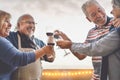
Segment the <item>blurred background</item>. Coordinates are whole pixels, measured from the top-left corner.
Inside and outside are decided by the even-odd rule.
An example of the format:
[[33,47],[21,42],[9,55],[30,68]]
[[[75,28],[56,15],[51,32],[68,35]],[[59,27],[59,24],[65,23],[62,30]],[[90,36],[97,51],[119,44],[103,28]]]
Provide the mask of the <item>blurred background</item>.
[[[12,14],[12,18],[11,21],[12,25],[12,29],[11,30],[13,31],[16,25],[16,24],[18,17],[22,15],[23,14],[29,13],[30,14],[35,18],[36,25],[36,29],[35,36],[40,39],[44,41],[45,43],[47,42],[47,38],[46,33],[47,29],[50,28],[53,30],[58,29],[66,33],[70,38],[73,42],[84,42],[85,39],[89,30],[90,29],[94,26],[93,23],[91,23],[88,21],[87,20],[81,9],[81,5],[87,0],[11,0],[13,1],[7,0],[0,0],[0,9],[3,10],[7,11]],[[56,49],[58,48],[55,46],[56,56],[56,58],[54,62],[52,63],[44,62],[44,61],[42,62],[44,71],[45,70],[58,70],[60,69],[64,71],[67,69],[75,69],[79,70],[84,69],[89,71],[85,72],[86,73],[92,73],[88,70],[89,68],[91,72],[93,68],[91,61],[91,57],[87,57],[86,59],[79,61],[81,60],[79,60],[71,54],[69,54],[66,56],[64,56],[65,54],[64,50],[60,49]],[[107,14],[110,16],[112,16],[110,13],[111,9],[112,9],[110,0],[97,0],[105,9]],[[53,74],[49,73],[50,74],[42,74],[44,75],[53,75],[53,76],[57,75],[57,73]],[[58,79],[61,80],[73,80],[71,79]],[[60,74],[65,75],[67,74],[62,74],[62,73]],[[74,73],[77,74],[79,73]],[[79,74],[81,74],[80,72]],[[84,75],[84,72],[83,73]]]

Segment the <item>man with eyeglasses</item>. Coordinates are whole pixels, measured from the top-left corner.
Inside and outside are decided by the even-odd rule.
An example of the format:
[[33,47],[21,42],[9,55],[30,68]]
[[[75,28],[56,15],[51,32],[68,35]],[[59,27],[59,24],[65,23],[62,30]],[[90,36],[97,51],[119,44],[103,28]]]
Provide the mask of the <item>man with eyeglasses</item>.
[[[25,52],[32,51],[33,51],[46,45],[45,44],[42,40],[40,40],[34,37],[35,28],[35,24],[36,24],[33,17],[32,16],[28,14],[23,14],[25,15],[20,16],[17,22],[17,28],[16,26],[17,32],[12,32],[11,31],[10,36],[7,37],[8,41],[9,39],[13,45],[17,48],[22,51],[27,51]],[[44,57],[34,63],[28,65],[23,67],[19,67],[15,72],[14,71],[12,77],[11,75],[12,80],[40,80],[41,75],[42,71],[42,67],[41,60],[44,60],[49,62],[53,62],[55,57],[55,56],[54,52],[52,57],[48,55],[44,55]]]

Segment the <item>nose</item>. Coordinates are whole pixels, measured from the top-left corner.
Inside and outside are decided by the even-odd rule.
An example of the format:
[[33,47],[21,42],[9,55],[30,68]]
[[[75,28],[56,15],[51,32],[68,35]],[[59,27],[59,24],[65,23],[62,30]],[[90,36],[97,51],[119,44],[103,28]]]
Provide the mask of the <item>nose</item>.
[[99,13],[95,15],[97,16],[98,19],[100,17],[104,15],[100,13]]

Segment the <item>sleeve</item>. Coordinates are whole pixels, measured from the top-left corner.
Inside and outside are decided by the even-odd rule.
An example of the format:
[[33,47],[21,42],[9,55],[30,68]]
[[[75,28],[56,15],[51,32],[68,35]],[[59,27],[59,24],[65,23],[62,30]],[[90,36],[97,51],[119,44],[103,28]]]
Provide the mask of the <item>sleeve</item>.
[[107,35],[103,38],[102,38],[99,40],[92,43],[85,44],[81,43],[73,43],[71,47],[71,50],[74,52],[82,53],[87,55],[90,56],[105,56],[117,50],[120,46],[120,38],[118,33],[115,29],[115,31],[113,31]]
[[36,43],[40,48],[45,46],[46,45],[43,41],[36,38],[34,38],[34,39]]
[[0,59],[2,62],[6,62],[5,63],[15,67],[16,66],[21,66],[26,65],[35,61],[35,56],[34,52],[30,52],[26,53],[20,51],[13,46],[7,39],[0,37],[0,52],[1,50],[0,55]]
[[120,36],[120,27],[119,28],[118,26],[117,31]]

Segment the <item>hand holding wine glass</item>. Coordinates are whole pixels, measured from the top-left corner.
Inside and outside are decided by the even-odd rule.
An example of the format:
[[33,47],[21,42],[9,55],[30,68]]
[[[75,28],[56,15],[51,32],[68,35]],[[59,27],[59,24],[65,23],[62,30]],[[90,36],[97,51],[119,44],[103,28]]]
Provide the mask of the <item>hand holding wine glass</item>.
[[[70,40],[65,34],[58,30],[55,30],[54,33],[54,37],[56,42],[60,40]],[[69,49],[63,49],[65,53],[64,57],[65,55],[66,57],[69,53],[70,55]]]
[[[49,45],[53,47],[54,50],[54,44],[55,46],[54,40],[52,28],[49,26],[46,28],[46,34],[48,39],[47,40],[47,45]],[[55,53],[51,54],[53,55],[47,55],[49,59],[54,58],[55,58]]]

